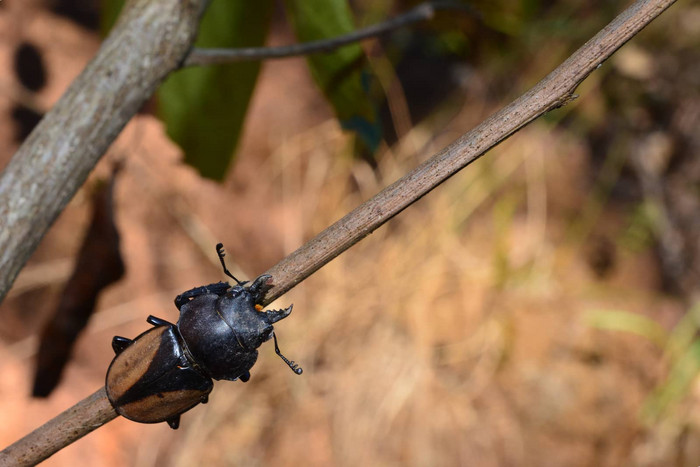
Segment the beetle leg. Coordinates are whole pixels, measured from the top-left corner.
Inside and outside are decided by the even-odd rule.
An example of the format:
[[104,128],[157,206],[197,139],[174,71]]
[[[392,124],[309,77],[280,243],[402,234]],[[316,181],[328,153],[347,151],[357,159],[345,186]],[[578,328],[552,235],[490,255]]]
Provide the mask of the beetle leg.
[[281,352],[279,349],[276,335],[273,331],[273,335],[275,350],[276,354],[298,375],[300,375],[303,373],[303,369],[297,364],[293,361],[288,360]]
[[222,242],[216,245],[216,250],[223,269],[225,274],[233,279],[241,287],[245,282],[240,281],[227,269],[224,258],[225,254]]
[[152,315],[149,315],[148,319],[147,317],[147,322],[152,325],[156,327],[161,326],[172,326],[172,324],[164,319],[158,318]]
[[175,304],[179,311],[182,306],[190,301],[191,299],[201,295],[212,294],[223,296],[231,286],[226,282],[219,282],[203,286],[194,288],[182,293],[175,298]]
[[124,350],[133,343],[133,340],[120,336],[114,336],[112,342],[112,347],[116,355],[120,354]]
[[244,382],[244,383],[249,381],[250,377],[251,376],[249,371],[246,371],[245,373],[239,376],[240,381]]
[[208,403],[209,394],[205,394],[201,397],[200,402],[200,403],[204,404]]
[[166,420],[167,424],[173,429],[178,429],[180,421],[180,416],[179,414],[175,416]]

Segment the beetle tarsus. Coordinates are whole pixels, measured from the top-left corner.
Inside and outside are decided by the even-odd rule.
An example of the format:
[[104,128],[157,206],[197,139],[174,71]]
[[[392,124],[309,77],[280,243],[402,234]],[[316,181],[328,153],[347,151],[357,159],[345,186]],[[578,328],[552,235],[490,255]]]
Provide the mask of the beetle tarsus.
[[249,381],[251,375],[249,371],[246,371],[246,372],[238,377],[238,380],[239,378],[241,382],[245,382],[244,383]]
[[175,430],[178,429],[180,421],[180,415],[177,415],[177,416],[170,418],[166,420],[167,423],[170,427],[171,428]]
[[222,266],[225,274],[233,279],[240,286],[245,283],[238,280],[226,267],[224,258],[225,254],[224,248],[222,243],[218,243],[216,246],[216,251]]
[[120,336],[114,336],[112,343],[112,347],[116,355],[118,355],[129,346],[133,343],[133,340]]
[[210,394],[206,394],[202,396],[200,400],[200,403],[204,404],[208,403],[209,395]]
[[152,325],[156,327],[161,326],[170,326],[173,324],[163,319],[156,317],[152,315],[149,315],[148,319],[147,317],[147,322]]

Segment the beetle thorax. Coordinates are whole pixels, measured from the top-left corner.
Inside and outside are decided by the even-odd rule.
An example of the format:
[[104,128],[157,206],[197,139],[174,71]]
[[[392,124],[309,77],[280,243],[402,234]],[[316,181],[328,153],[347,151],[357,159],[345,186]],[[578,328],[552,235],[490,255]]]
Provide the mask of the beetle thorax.
[[229,325],[241,347],[247,350],[252,350],[256,349],[263,343],[272,337],[273,327],[269,322],[264,312],[261,312],[256,309],[253,297],[248,294],[244,291],[241,295],[221,297],[217,305],[217,310],[225,322]]
[[[257,360],[257,350],[253,347],[249,347],[243,338],[245,333],[234,332],[233,326],[237,326],[237,315],[246,308],[246,301],[243,297],[219,296],[212,294],[207,294],[195,298],[186,304],[182,306],[178,327],[189,350],[196,360],[212,378],[232,380],[237,378],[249,370]],[[254,310],[254,305],[250,307]]]

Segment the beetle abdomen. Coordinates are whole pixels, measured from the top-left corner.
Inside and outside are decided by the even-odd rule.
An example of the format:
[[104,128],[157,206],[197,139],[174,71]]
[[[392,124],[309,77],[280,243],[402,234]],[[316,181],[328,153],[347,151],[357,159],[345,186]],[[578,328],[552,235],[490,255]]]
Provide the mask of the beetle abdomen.
[[145,423],[154,423],[169,420],[183,412],[206,400],[213,387],[212,380],[193,367],[183,350],[182,339],[174,325],[169,324],[153,328],[140,335],[114,359],[107,372],[106,387],[109,400],[120,415],[132,420]]

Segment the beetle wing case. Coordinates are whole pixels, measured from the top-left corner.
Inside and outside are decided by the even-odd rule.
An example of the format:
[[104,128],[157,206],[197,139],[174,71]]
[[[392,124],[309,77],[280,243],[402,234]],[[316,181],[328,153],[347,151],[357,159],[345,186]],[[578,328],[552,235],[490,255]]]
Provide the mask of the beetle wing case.
[[213,387],[212,380],[193,367],[183,350],[182,338],[174,325],[168,324],[151,329],[140,335],[113,360],[107,372],[106,381],[107,395],[115,410],[121,415],[134,421],[145,423],[156,423],[170,420],[206,400]]

